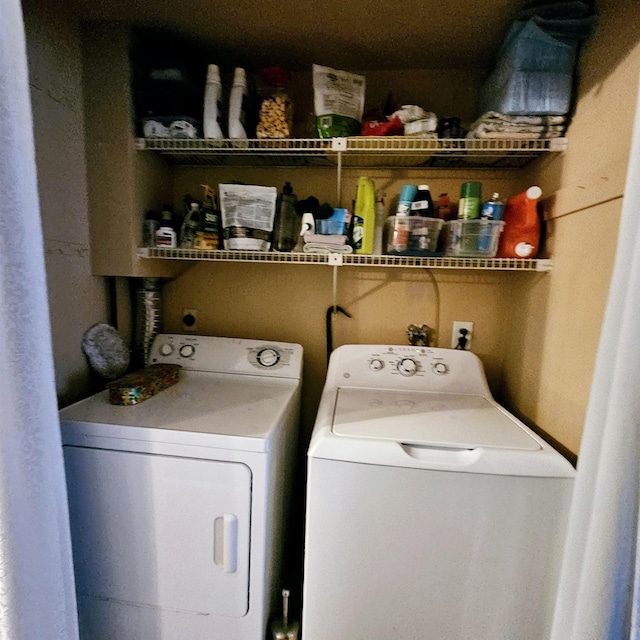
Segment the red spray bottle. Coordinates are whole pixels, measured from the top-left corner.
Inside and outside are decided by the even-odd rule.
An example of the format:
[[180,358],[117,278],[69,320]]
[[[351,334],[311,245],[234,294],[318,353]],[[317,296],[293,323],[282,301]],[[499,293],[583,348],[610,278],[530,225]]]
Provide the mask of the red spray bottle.
[[509,199],[506,204],[503,216],[505,225],[500,237],[496,257],[503,258],[533,258],[537,255],[540,239],[540,223],[537,212],[537,202],[543,191],[537,186],[531,186],[525,191]]

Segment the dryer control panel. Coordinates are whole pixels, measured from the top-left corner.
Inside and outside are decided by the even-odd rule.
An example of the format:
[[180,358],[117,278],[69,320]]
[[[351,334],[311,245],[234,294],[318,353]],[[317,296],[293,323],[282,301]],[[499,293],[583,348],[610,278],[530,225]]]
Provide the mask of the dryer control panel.
[[163,363],[177,364],[189,370],[221,373],[244,374],[300,379],[302,370],[302,347],[296,344],[256,340],[203,336],[172,334],[160,334],[155,337],[149,357],[148,364]]
[[379,388],[427,390],[485,394],[488,390],[483,367],[479,359],[471,352],[448,349],[399,345],[344,345],[333,352],[326,381],[336,386],[361,386]]

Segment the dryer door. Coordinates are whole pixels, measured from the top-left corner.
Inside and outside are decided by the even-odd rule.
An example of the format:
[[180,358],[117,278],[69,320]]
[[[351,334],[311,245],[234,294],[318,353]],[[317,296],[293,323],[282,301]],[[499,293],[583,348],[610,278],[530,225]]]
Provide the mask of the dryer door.
[[248,591],[251,493],[251,470],[241,463],[214,461],[64,446],[76,577],[78,595],[115,601],[123,604],[205,615],[240,617],[248,612]]

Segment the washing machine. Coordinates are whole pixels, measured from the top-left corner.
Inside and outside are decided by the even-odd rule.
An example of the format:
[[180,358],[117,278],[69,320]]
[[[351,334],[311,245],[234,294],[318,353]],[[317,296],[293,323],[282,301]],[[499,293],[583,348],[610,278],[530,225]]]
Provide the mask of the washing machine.
[[207,640],[229,638],[236,640],[264,640],[270,615],[276,613],[281,589],[280,575],[287,504],[293,472],[299,414],[303,348],[294,344],[202,336],[157,335],[150,352],[149,363],[181,364],[179,382],[133,407],[112,405],[107,390],[62,410],[60,416],[66,470],[81,637],[86,640]]
[[571,463],[491,398],[481,361],[469,351],[407,346],[345,345],[333,352],[308,452],[308,464],[302,629],[302,640],[541,640],[548,639],[575,472]]

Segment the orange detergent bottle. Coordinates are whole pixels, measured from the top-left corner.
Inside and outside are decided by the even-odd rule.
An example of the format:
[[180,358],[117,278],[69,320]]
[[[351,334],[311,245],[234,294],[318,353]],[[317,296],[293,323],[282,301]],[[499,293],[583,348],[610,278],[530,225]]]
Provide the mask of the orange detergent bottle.
[[506,204],[503,216],[505,225],[500,237],[496,258],[533,258],[537,255],[540,239],[540,222],[537,211],[537,202],[543,191],[537,186],[531,186],[525,191],[509,199]]

